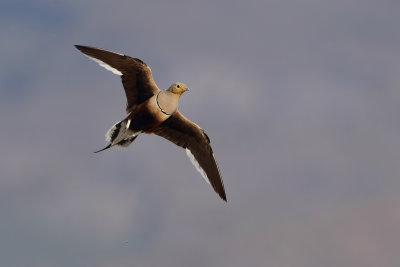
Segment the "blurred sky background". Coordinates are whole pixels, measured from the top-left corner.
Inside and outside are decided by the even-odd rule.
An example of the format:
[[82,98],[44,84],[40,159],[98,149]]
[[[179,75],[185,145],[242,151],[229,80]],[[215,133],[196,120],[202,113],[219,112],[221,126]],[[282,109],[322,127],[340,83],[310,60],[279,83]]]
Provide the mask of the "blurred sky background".
[[[0,146],[0,265],[10,267],[192,266],[353,267],[399,266],[400,262],[400,74],[400,2],[396,0],[364,0],[180,1],[103,1],[1,0],[0,5]],[[229,203],[223,202],[204,181],[186,156],[184,150],[157,136],[141,136],[127,149],[114,148],[96,155],[92,152],[105,146],[104,134],[116,122],[124,118],[125,98],[120,78],[97,65],[74,48],[74,44],[89,45],[116,51],[144,60],[152,69],[156,84],[164,89],[177,80],[186,83],[192,90],[181,98],[180,111],[208,132],[224,181]]]

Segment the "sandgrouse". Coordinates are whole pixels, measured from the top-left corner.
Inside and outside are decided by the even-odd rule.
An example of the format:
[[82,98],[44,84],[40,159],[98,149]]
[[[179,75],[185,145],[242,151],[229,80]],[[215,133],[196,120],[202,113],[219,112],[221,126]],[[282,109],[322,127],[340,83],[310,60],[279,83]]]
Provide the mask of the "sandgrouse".
[[142,133],[155,134],[165,138],[186,150],[187,154],[196,168],[222,199],[226,202],[226,196],[222,179],[210,144],[210,140],[206,133],[196,124],[184,117],[178,110],[178,102],[181,95],[188,90],[187,86],[181,83],[174,83],[166,90],[160,90],[153,79],[151,69],[140,59],[134,58],[118,53],[92,47],[76,45],[75,47],[87,56],[115,74],[120,75],[127,99],[126,108],[127,117],[121,121],[113,125],[106,134],[106,141],[110,143],[104,148],[94,153],[105,150],[113,146],[127,147]]

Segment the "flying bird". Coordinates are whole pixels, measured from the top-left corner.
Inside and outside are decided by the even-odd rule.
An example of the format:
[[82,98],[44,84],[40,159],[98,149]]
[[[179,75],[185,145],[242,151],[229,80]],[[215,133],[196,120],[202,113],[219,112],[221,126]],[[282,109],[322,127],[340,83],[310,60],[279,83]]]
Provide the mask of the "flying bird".
[[128,116],[111,127],[106,134],[106,139],[108,145],[95,153],[108,149],[114,146],[127,147],[142,133],[159,135],[185,149],[188,156],[193,164],[203,177],[213,188],[218,195],[225,201],[227,201],[222,178],[211,147],[209,137],[198,125],[184,117],[178,110],[178,103],[181,95],[190,89],[183,83],[175,83],[165,90],[160,90],[154,81],[150,67],[140,59],[130,57],[119,53],[87,46],[74,45],[77,49],[106,69],[121,77],[127,100],[126,107],[126,112]]

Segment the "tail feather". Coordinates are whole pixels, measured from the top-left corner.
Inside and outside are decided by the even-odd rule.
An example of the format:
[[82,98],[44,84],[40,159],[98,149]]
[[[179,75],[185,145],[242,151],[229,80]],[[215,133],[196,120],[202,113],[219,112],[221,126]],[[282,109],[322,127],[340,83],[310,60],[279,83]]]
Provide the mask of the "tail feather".
[[139,136],[137,135],[133,135],[129,137],[124,139],[117,144],[119,146],[123,147],[127,147]]
[[110,144],[104,148],[94,152],[94,153],[98,153],[105,150],[110,148],[111,146],[111,144]]
[[130,119],[125,119],[113,125],[107,132],[105,136],[106,141],[109,142],[109,145],[102,149],[95,152],[93,153],[97,153],[107,149],[115,145],[117,145],[123,147],[127,147],[136,139],[140,132],[133,132],[129,130],[129,126],[131,121]]
[[124,121],[120,121],[112,126],[107,132],[105,136],[105,139],[107,142],[114,143],[114,142],[117,138],[119,135],[121,131],[121,127],[125,128],[126,130],[126,124]]

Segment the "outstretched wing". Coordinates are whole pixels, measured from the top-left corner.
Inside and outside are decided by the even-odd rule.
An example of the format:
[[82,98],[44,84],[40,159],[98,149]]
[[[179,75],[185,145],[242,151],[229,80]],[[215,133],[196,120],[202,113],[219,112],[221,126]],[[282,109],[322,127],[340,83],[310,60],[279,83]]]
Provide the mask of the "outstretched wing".
[[163,137],[179,146],[185,148],[187,153],[193,164],[220,197],[226,201],[226,196],[222,179],[211,147],[209,138],[199,126],[186,118],[178,111],[177,111],[172,115],[153,132],[156,134]]
[[125,55],[97,48],[85,46],[75,45],[76,48],[103,67],[113,72],[113,73],[121,76],[127,99],[126,112],[129,113],[133,107],[149,98],[160,91],[153,79],[151,70],[144,62],[139,59],[130,57]]

